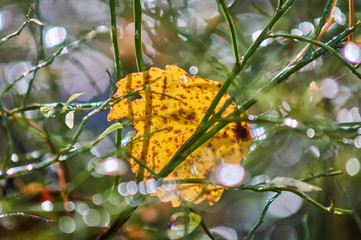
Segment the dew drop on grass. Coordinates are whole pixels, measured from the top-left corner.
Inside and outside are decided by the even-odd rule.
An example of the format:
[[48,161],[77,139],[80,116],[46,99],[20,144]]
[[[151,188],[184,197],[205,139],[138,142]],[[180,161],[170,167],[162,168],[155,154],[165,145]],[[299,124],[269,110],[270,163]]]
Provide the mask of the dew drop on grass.
[[197,74],[199,69],[197,69],[199,68],[195,66],[191,66],[189,69],[189,73],[194,76],[195,75]]

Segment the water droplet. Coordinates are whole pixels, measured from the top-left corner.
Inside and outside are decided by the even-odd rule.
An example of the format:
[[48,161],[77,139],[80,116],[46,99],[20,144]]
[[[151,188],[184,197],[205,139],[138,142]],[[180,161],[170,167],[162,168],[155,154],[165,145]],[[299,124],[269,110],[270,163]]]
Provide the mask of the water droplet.
[[7,175],[13,175],[15,172],[14,168],[11,168],[7,170]]
[[260,141],[266,139],[267,137],[266,131],[264,127],[260,126],[261,127],[258,127],[251,129],[250,130],[251,135],[255,142],[256,141]]
[[307,132],[306,133],[309,138],[313,138],[315,135],[315,130],[311,128],[307,129]]
[[67,201],[64,205],[65,210],[71,212],[72,210],[73,212],[75,208],[75,204],[71,201]]
[[67,233],[72,233],[74,232],[76,228],[76,224],[72,217],[68,216],[61,216],[59,220],[59,227],[62,232]]
[[297,120],[289,118],[286,118],[284,121],[284,125],[292,128],[296,128],[298,125],[298,124]]
[[344,56],[349,62],[354,63],[360,63],[361,61],[361,49],[354,43],[348,43],[344,48],[343,55],[344,53]]
[[349,159],[346,163],[346,167],[345,165],[346,171],[350,176],[353,176],[357,174],[360,170],[360,163],[358,159],[356,158],[353,158]]
[[201,217],[197,214],[192,212],[184,213],[186,212],[179,212],[172,215],[168,223],[168,227],[167,234],[170,239],[180,239],[184,237],[185,229],[186,225],[187,227],[187,233],[189,234],[198,226],[201,221]]
[[53,210],[53,203],[51,201],[47,200],[41,203],[41,207],[43,210],[48,212]]
[[253,115],[249,115],[248,118],[248,120],[253,121],[256,117]]
[[33,169],[33,165],[32,164],[28,164],[27,166],[27,170],[32,171]]
[[197,176],[198,175],[198,171],[196,166],[192,165],[191,167],[191,171],[192,175]]
[[243,180],[245,175],[245,171],[243,167],[241,165],[237,164],[232,164],[226,163],[219,166],[216,171],[216,178],[219,183],[224,186],[231,187],[229,186],[234,186],[240,184]]
[[194,66],[191,66],[189,69],[189,73],[194,76],[198,73],[199,70],[198,67]]
[[64,42],[67,36],[67,32],[65,28],[63,27],[52,27],[45,30],[45,43],[48,48],[51,48],[56,46]]
[[14,152],[11,156],[11,160],[14,162],[18,162],[19,158],[17,154],[15,153]]
[[131,195],[135,195],[138,191],[138,187],[135,181],[131,181],[127,183],[126,188],[127,192]]
[[183,76],[180,76],[179,80],[182,84],[186,84],[188,80],[187,76],[185,75],[181,75]]

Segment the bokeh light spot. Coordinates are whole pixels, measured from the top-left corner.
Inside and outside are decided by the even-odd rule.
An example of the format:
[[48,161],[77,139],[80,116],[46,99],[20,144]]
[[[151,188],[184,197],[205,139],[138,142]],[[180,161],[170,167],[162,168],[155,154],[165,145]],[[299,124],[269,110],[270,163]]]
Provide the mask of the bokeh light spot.
[[[285,218],[290,216],[294,214],[301,208],[303,201],[303,199],[296,195],[290,192],[282,192],[282,194],[270,205],[269,209],[269,213],[273,216],[277,218]],[[273,194],[268,195],[271,197]]]
[[73,212],[75,208],[75,204],[71,201],[67,201],[64,205],[65,210],[71,212],[72,210]]
[[358,135],[354,140],[354,146],[357,148],[361,148],[361,135]]
[[361,61],[361,49],[354,43],[349,43],[345,45],[343,53],[345,58],[350,62],[353,63],[360,63]]
[[228,187],[233,186],[240,184],[243,180],[245,175],[245,171],[243,167],[241,165],[235,164],[231,164],[225,163],[218,167],[216,171],[216,178],[219,183],[223,185]]
[[360,163],[358,159],[356,158],[353,158],[349,159],[346,163],[346,167],[345,165],[346,171],[350,176],[353,176],[357,174],[360,170]]
[[45,31],[45,43],[48,48],[51,48],[56,46],[64,42],[67,36],[67,32],[65,28],[63,27],[51,27]]
[[72,233],[74,232],[76,228],[76,224],[74,220],[69,216],[62,216],[61,218],[60,216],[59,222],[58,222],[60,230],[65,233]]
[[41,203],[41,207],[43,210],[48,212],[53,210],[53,203],[51,201],[47,200]]
[[309,130],[308,128],[306,133],[309,138],[313,138],[315,135],[315,130],[313,128],[309,128]]

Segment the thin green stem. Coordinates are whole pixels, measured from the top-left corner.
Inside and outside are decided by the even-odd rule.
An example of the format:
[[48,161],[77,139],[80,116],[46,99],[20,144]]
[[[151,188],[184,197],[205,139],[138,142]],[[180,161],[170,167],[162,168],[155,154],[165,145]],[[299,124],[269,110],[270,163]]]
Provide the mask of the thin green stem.
[[1,102],[0,103],[0,109],[2,120],[2,126],[4,127],[6,136],[7,136],[7,145],[5,151],[4,157],[2,162],[3,168],[3,170],[5,173],[11,160],[11,154],[13,145],[12,142],[12,137],[10,129],[8,122],[7,116],[6,116],[3,108]]
[[[334,56],[343,64],[355,75],[360,79],[361,79],[361,75],[356,69],[354,65],[353,65],[344,58],[338,51],[331,47],[326,44],[322,43],[322,42],[306,38],[306,37],[289,34],[281,34],[273,33],[267,36],[270,37],[275,38],[280,37],[294,39],[296,39],[302,41],[307,42],[320,47],[324,49],[328,52]],[[360,22],[360,21],[355,24],[359,26]]]
[[227,8],[227,6],[224,0],[218,0],[221,11],[225,18],[230,28],[231,42],[232,42],[233,50],[235,56],[236,64],[239,64],[241,61],[241,56],[239,50],[237,34],[236,28],[233,20],[232,17]]
[[278,186],[274,185],[244,185],[237,187],[236,187],[232,189],[239,190],[248,190],[258,192],[279,192],[286,191],[291,192],[302,198],[306,200],[318,208],[326,212],[333,214],[339,215],[348,214],[352,214],[352,210],[339,208],[336,208],[333,206],[328,207],[324,206],[310,197],[309,195],[303,192],[297,190],[291,187]]
[[345,200],[349,208],[351,209],[353,217],[354,217],[355,221],[357,224],[359,230],[361,233],[361,218],[359,214],[358,214],[354,205],[350,197],[347,193],[344,187],[336,180],[335,180],[338,187],[341,190],[343,197]]
[[128,220],[132,215],[133,213],[137,208],[137,206],[135,207],[129,205],[125,205],[123,210],[119,213],[118,217],[114,222],[107,230],[106,232],[102,234],[97,237],[97,240],[100,240],[111,239],[118,231]]
[[[202,228],[209,238],[213,240],[214,240],[218,239],[212,234],[207,226],[204,221],[202,217],[201,220],[200,224]],[[199,215],[199,213],[193,208],[189,208],[190,211]]]
[[299,179],[299,181],[308,182],[312,181],[318,178],[325,177],[337,176],[338,175],[343,174],[343,172],[341,171],[337,171],[332,168],[328,169],[322,172],[311,176],[303,179]]
[[122,77],[122,70],[120,58],[119,54],[119,50],[117,38],[117,32],[116,19],[116,15],[115,6],[116,0],[109,0],[110,14],[111,29],[110,33],[113,47],[114,57],[116,73],[117,78],[116,79],[116,80],[120,80]]
[[310,232],[308,222],[308,216],[309,215],[305,214],[302,220],[302,224],[304,229],[305,235],[304,240],[309,240],[310,238]]
[[134,15],[135,33],[134,38],[135,50],[136,60],[138,72],[144,72],[146,69],[143,61],[142,50],[142,43],[141,34],[142,28],[141,30],[142,18],[142,10],[140,0],[133,0],[134,2]]
[[278,192],[267,200],[266,204],[263,210],[260,218],[256,224],[250,231],[247,235],[243,240],[249,240],[255,232],[262,224],[263,222],[269,207],[272,203],[275,200],[279,197],[281,193],[279,192]]
[[53,54],[35,66],[34,66],[26,72],[25,72],[20,76],[7,85],[0,95],[0,100],[2,99],[6,92],[10,90],[15,84],[26,76],[27,76],[31,73],[47,66],[51,64],[54,60],[62,51],[64,47],[62,46]]
[[328,16],[329,16],[332,5],[334,1],[335,0],[328,0],[323,11],[322,15],[318,24],[316,27],[315,31],[312,37],[313,40],[317,39],[326,21]]
[[18,30],[8,35],[1,39],[0,40],[0,45],[12,38],[17,36],[20,35],[23,30],[28,24],[32,19],[30,16],[31,11],[30,7],[27,13],[26,18],[26,19],[23,23]]

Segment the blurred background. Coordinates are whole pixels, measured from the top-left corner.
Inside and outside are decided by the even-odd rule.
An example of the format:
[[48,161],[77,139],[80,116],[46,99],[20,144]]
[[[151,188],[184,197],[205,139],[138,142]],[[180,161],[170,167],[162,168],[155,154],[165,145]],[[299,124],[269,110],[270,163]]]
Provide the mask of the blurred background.
[[[252,116],[262,116],[273,121],[261,123],[255,122],[250,124],[253,141],[249,155],[244,163],[246,174],[242,184],[258,184],[280,176],[302,179],[332,168],[343,172],[342,175],[317,179],[311,183],[322,188],[321,192],[313,192],[309,195],[323,205],[328,206],[332,203],[337,207],[350,208],[335,180],[345,188],[354,208],[361,212],[360,169],[361,128],[360,99],[361,81],[333,56],[326,54],[291,76],[288,80],[262,96],[248,112]],[[109,2],[100,0],[20,0],[14,1],[0,0],[0,38],[17,31],[26,19],[29,8],[31,17],[38,20],[30,21],[18,36],[0,43],[0,92],[4,90],[7,85],[57,51],[60,46],[66,46],[50,65],[23,77],[1,99],[2,108],[10,110],[24,106],[65,101],[75,93],[85,93],[74,100],[83,104],[108,100],[112,81],[116,82],[112,43],[110,37],[110,17]],[[128,162],[111,157],[115,148],[115,134],[108,135],[91,150],[56,164],[20,176],[0,181],[0,239],[93,239],[109,225],[126,204],[137,204],[126,198],[133,192],[122,192],[116,180],[128,185],[134,178]],[[167,64],[174,64],[186,70],[193,66],[198,68],[198,75],[204,78],[224,82],[235,63],[228,25],[214,0],[145,0],[141,3],[143,8],[142,36],[144,61],[147,68],[154,66],[164,69]],[[336,216],[323,211],[292,193],[284,192],[270,207],[264,222],[252,239],[360,239],[361,233],[352,215]],[[64,115],[46,118],[39,110],[22,112],[22,119],[8,118],[13,144],[10,167],[20,166],[45,161],[70,142],[82,119],[90,110],[76,110],[73,130],[64,124]],[[215,206],[200,204],[196,208],[209,228],[228,239],[243,239],[259,219],[267,200],[273,193],[227,190]],[[229,92],[236,104],[240,104],[277,75],[305,47],[305,43],[289,39],[270,39],[262,43],[256,54],[230,87]],[[174,212],[184,211],[184,207],[172,208],[170,203],[163,203],[156,197],[149,196],[125,225],[117,239],[167,239],[168,221]],[[227,4],[236,26],[241,54],[245,52],[274,13],[277,5],[277,0],[227,0]],[[309,36],[313,33],[325,6],[325,1],[296,1],[271,32]],[[134,50],[133,1],[116,1],[116,14],[119,51],[123,75],[137,71]],[[100,112],[88,122],[78,141],[79,147],[96,139],[111,123],[106,121],[107,112]],[[336,21],[320,40],[326,42],[348,27],[348,1],[339,1],[333,13]],[[356,44],[339,46],[338,50],[353,63],[361,62],[361,52],[356,42],[361,40],[359,30],[354,36]],[[0,125],[0,158],[5,156],[7,137],[4,126]],[[199,227],[190,235],[190,239],[207,239]],[[361,19],[361,3],[355,0],[355,19]],[[124,133],[123,143],[130,142],[132,130]],[[64,183],[69,197],[63,206]],[[54,144],[51,152],[44,136]],[[29,126],[42,129],[43,135]],[[348,126],[336,124],[347,122]]]

